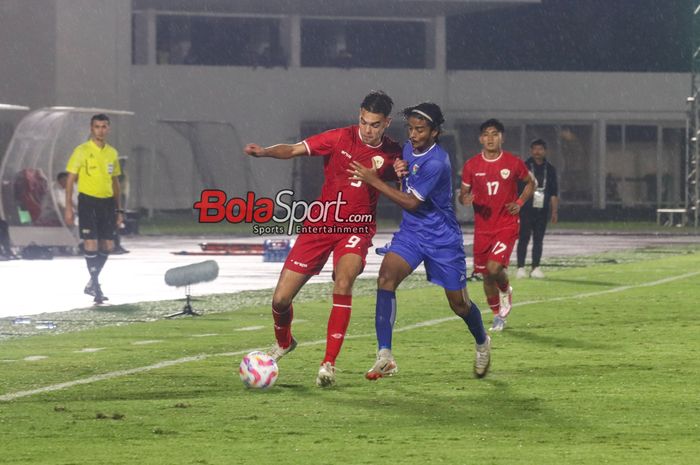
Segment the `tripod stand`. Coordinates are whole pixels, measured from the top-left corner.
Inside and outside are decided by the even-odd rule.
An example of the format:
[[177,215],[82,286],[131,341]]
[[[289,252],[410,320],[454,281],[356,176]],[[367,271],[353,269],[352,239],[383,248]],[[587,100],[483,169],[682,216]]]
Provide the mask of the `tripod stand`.
[[188,284],[185,289],[186,295],[186,299],[185,304],[182,311],[166,316],[166,318],[172,318],[178,316],[186,315],[197,316],[201,316],[201,314],[193,310],[191,304],[190,285]]

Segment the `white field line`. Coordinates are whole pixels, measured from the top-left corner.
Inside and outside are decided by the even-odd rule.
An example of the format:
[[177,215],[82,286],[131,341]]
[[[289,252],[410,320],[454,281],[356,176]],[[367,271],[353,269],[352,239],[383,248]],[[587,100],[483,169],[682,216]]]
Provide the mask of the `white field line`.
[[[211,357],[222,356],[226,357],[243,355],[256,350],[263,350],[259,347],[217,354],[203,354],[165,361],[146,366],[112,372],[34,389],[5,394],[0,396],[0,402],[6,402],[33,395],[66,389],[77,386],[155,370],[190,362],[201,361]],[[592,297],[639,288],[655,286],[700,275],[700,271],[697,271],[640,284],[623,286],[604,290],[546,299],[514,303],[513,306],[520,306]],[[431,326],[458,319],[457,315],[438,319],[429,320],[398,328],[393,332],[401,332]],[[299,346],[309,346],[325,344],[326,339],[300,343]],[[352,339],[373,336],[375,334],[364,334],[360,335],[348,335],[345,339]]]

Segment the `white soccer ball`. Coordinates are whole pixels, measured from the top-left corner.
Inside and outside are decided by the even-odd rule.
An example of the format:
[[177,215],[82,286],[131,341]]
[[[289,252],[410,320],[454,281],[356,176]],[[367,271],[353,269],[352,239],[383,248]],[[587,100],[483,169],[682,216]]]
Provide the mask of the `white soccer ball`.
[[244,356],[239,366],[239,375],[245,386],[249,388],[264,389],[272,387],[276,382],[279,372],[276,362],[272,357],[263,352],[255,351]]

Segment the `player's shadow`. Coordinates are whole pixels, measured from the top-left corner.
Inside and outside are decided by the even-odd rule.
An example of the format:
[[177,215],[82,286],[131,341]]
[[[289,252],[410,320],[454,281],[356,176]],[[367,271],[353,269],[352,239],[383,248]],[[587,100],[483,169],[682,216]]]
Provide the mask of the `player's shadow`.
[[[432,419],[438,419],[441,424],[453,425],[458,432],[464,427],[473,428],[478,424],[496,432],[507,431],[514,424],[538,425],[543,428],[555,428],[559,430],[573,430],[585,426],[586,421],[578,417],[561,415],[558,411],[550,407],[546,398],[536,395],[524,395],[511,389],[509,383],[495,378],[480,380],[469,378],[470,372],[459,373],[459,377],[451,377],[450,381],[440,382],[440,389],[445,389],[445,383],[454,384],[454,388],[446,393],[440,393],[430,387],[430,383],[445,376],[444,372],[437,371],[401,379],[401,373],[395,377],[372,382],[371,388],[358,390],[357,386],[348,386],[339,391],[348,391],[347,395],[317,396],[317,402],[328,403],[330,409],[335,409],[340,402],[353,409],[366,411],[368,418],[376,417],[384,412],[405,427],[424,427]],[[496,410],[499,415],[492,415]]]
[[608,344],[593,343],[585,339],[573,338],[568,338],[538,334],[532,331],[527,331],[515,329],[507,329],[508,337],[516,338],[529,343],[542,346],[548,349],[557,348],[561,348],[581,350],[612,350],[616,346]]

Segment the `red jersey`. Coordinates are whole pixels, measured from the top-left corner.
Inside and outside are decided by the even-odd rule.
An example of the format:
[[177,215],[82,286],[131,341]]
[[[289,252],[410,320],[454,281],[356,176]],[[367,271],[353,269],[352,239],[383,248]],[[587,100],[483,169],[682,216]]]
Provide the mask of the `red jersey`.
[[513,215],[506,209],[506,204],[517,201],[518,195],[518,180],[526,180],[529,176],[529,172],[524,162],[519,158],[511,153],[503,151],[499,157],[493,160],[488,160],[480,153],[468,160],[463,167],[462,176],[463,184],[471,187],[475,217],[475,231],[493,231],[510,227],[519,224],[519,215]]
[[[335,208],[331,208],[324,225],[362,226],[367,225],[373,235],[376,229],[376,208],[379,194],[377,190],[361,181],[350,179],[350,175],[346,170],[350,168],[350,162],[356,161],[367,167],[376,167],[380,177],[385,180],[397,179],[393,168],[394,160],[401,156],[401,147],[385,135],[378,146],[371,146],[364,143],[360,137],[359,126],[355,125],[331,130],[309,137],[303,141],[310,156],[324,156],[324,172],[325,180],[318,200],[322,202],[336,201],[340,192],[343,203],[336,216],[343,222],[336,221]],[[358,215],[365,215],[364,219],[360,222]]]

